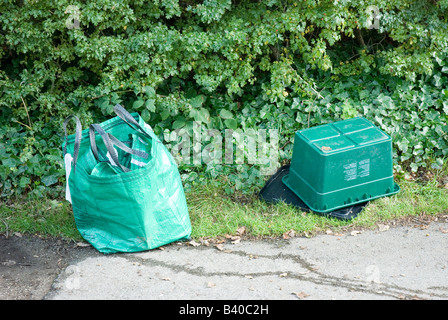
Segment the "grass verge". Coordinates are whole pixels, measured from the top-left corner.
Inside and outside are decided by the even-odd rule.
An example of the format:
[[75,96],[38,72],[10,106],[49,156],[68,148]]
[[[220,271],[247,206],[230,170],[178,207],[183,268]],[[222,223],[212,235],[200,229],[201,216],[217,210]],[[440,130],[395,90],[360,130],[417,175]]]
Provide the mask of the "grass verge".
[[424,215],[433,216],[448,214],[448,189],[440,187],[437,181],[428,182],[423,185],[417,182],[402,180],[400,184],[401,190],[397,195],[378,199],[369,203],[357,217],[349,221],[326,217],[320,214],[305,212],[283,203],[273,204],[268,204],[254,196],[246,198],[241,201],[236,201],[227,197],[219,190],[211,188],[203,188],[193,191],[188,200],[194,231],[193,237],[215,237],[235,233],[238,228],[244,226],[247,234],[254,237],[280,237],[292,230],[298,235],[310,235],[330,229],[337,232],[345,228],[371,228],[380,223],[385,224],[391,223],[404,218]]
[[[227,196],[221,187],[203,186],[194,187],[187,195],[187,199],[193,231],[192,239],[211,238],[237,234],[238,228],[245,227],[245,236],[257,238],[269,238],[282,237],[285,233],[289,235],[304,235],[309,236],[323,231],[330,230],[337,232],[349,228],[374,228],[378,223],[386,224],[393,223],[410,217],[427,216],[434,217],[448,214],[448,185],[441,184],[440,175],[429,180],[421,181],[416,180],[410,181],[404,179],[398,180],[401,190],[397,195],[372,201],[354,220],[344,221],[334,218],[329,218],[318,214],[304,212],[283,203],[275,204],[270,204],[261,200],[255,195],[247,196],[239,195]],[[76,228],[71,207],[68,202],[48,199],[15,200],[13,204],[0,203],[0,233],[5,234],[19,233],[24,234],[35,234],[45,237],[59,237],[76,241],[81,241],[82,239]]]

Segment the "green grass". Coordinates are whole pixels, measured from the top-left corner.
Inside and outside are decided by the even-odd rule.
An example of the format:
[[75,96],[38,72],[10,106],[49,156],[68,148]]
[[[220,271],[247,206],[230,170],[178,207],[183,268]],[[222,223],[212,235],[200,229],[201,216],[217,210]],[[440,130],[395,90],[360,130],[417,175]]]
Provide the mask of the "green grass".
[[355,227],[370,228],[374,227],[379,223],[385,223],[402,218],[424,214],[433,216],[448,213],[448,189],[440,188],[435,180],[423,185],[418,183],[404,180],[400,182],[401,190],[398,194],[390,197],[381,198],[371,202],[355,219],[348,221],[343,221],[339,219],[326,217],[319,214],[304,212],[284,203],[274,204],[268,204],[254,196],[246,200],[246,204],[234,201],[217,188],[198,188],[189,194],[188,201],[193,227],[193,237],[214,237],[229,234],[235,234],[238,228],[244,226],[248,234],[255,237],[280,237],[286,232],[293,229],[296,234],[312,234],[329,229],[337,231],[344,227]]
[[69,239],[78,240],[82,239],[76,228],[70,203],[63,201],[52,200],[44,198],[38,199],[17,199],[11,204],[0,203],[0,233],[5,234],[11,234],[17,232],[25,234],[34,234],[46,237],[59,237]]
[[[434,216],[448,213],[448,189],[442,187],[438,181],[440,177],[436,177],[426,182],[409,181],[402,179],[398,181],[401,191],[396,195],[372,201],[356,218],[350,221],[344,221],[334,218],[330,218],[317,214],[304,212],[283,203],[275,204],[270,204],[260,200],[256,195],[248,196],[238,195],[228,196],[220,187],[204,186],[193,187],[191,191],[186,194],[193,231],[192,239],[207,238],[214,238],[228,235],[235,235],[239,227],[245,227],[245,236],[258,238],[265,237],[280,237],[289,230],[294,230],[296,235],[305,235],[309,236],[329,229],[336,232],[348,227],[355,228],[373,228],[379,223],[387,223],[408,217],[424,215]],[[29,199],[25,200],[16,200],[13,205],[0,202],[0,234],[19,232],[25,234],[35,234],[46,237],[59,237],[78,241],[82,239],[75,226],[71,206],[68,202],[48,199]]]

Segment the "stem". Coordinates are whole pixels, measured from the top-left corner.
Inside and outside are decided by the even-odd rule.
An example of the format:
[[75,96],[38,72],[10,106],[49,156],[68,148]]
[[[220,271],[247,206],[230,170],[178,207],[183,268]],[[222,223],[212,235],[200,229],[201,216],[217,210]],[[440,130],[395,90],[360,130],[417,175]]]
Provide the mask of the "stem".
[[31,130],[32,130],[32,125],[29,114],[27,108],[27,107],[23,98],[22,96],[21,99],[23,103],[28,119],[29,125],[30,126],[24,125]]
[[355,31],[355,35],[358,41],[362,47],[367,47],[365,43],[360,29],[356,28]]
[[16,120],[13,121],[17,123],[18,123],[26,127],[27,129],[32,130],[32,129],[33,128],[28,125]]

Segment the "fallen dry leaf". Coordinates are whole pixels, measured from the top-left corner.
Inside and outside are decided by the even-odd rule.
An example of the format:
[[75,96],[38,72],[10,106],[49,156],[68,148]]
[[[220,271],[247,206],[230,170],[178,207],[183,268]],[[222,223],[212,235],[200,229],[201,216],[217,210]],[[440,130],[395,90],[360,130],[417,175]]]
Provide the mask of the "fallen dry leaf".
[[78,247],[87,247],[91,245],[89,243],[81,242],[77,242],[76,245]]
[[214,246],[220,251],[223,251],[224,249],[223,244],[218,244]]
[[381,232],[389,230],[390,226],[388,225],[383,224],[379,224],[378,227],[379,227],[379,231],[381,231]]
[[295,232],[292,228],[291,230],[287,231],[283,234],[283,239],[288,239],[295,236]]
[[286,277],[287,275],[287,273],[283,273],[278,276],[280,277]]
[[413,300],[428,300],[425,298],[419,297],[416,295],[410,297],[412,301]]
[[448,233],[448,229],[444,229],[440,227],[440,229],[439,227],[440,232],[444,233]]
[[355,235],[361,234],[361,231],[359,231],[355,230],[351,232],[352,237],[353,236],[357,236]]
[[305,232],[304,235],[306,238],[311,238],[312,236],[312,234],[307,232]]
[[246,232],[246,227],[244,226],[240,227],[239,227],[236,232],[237,232],[237,234],[241,236],[242,235]]
[[200,241],[202,245],[209,246],[210,246],[210,244],[208,240],[202,240]]
[[216,287],[216,284],[212,282],[208,282],[207,285],[208,288],[211,288]]
[[193,240],[192,239],[189,243],[188,241],[188,244],[195,247],[200,246],[200,243],[197,242]]
[[239,236],[235,236],[227,234],[225,235],[226,239],[229,239],[233,241],[240,239],[242,238]]
[[292,292],[292,294],[296,295],[299,299],[303,299],[309,296],[310,295],[303,292]]

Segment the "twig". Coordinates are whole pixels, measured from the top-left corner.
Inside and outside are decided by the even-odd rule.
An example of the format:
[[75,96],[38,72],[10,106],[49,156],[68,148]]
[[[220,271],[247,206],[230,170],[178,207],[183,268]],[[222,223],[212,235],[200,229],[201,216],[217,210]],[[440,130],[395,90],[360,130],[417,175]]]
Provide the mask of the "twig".
[[320,98],[325,98],[319,93],[321,92],[316,91],[311,84],[310,84],[301,77],[294,68],[293,69],[291,65],[290,67],[291,69],[296,72],[297,77],[302,81],[307,84],[316,95]]
[[32,129],[32,125],[29,114],[27,108],[27,107],[23,98],[22,96],[21,99],[25,108],[26,113],[28,118],[29,124],[29,126],[27,126],[31,131]]
[[358,28],[356,28],[355,31],[355,36],[357,39],[360,45],[365,48],[366,47],[367,47],[364,41],[361,30]]
[[[366,49],[369,50],[375,46],[381,45],[381,44],[386,38],[386,36],[382,38],[379,42],[371,44],[372,45],[368,45],[367,44]],[[360,53],[358,53],[354,55],[348,59],[347,59],[348,61],[360,55]]]
[[26,127],[30,130],[33,130],[31,129],[33,128],[28,125],[16,120],[13,121],[17,123],[18,123]]
[[291,141],[287,141],[279,150],[283,150],[287,145],[291,143]]

